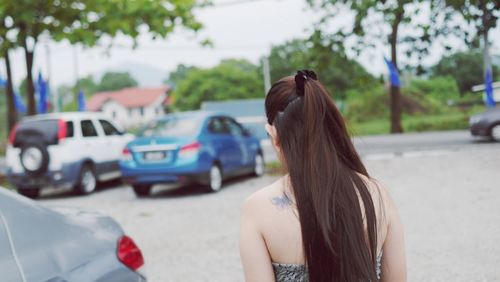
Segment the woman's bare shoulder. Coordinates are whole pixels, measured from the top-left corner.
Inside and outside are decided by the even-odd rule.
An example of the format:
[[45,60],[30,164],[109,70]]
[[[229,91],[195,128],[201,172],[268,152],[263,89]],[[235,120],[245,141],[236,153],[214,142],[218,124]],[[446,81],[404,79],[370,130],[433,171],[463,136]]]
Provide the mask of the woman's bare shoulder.
[[258,225],[270,215],[273,207],[272,203],[273,199],[282,195],[283,187],[283,176],[269,185],[255,192],[248,197],[244,202],[242,208],[242,217],[253,222]]
[[270,200],[274,197],[281,195],[283,190],[283,176],[272,183],[257,191],[252,194],[244,200],[243,209],[259,209],[270,205]]

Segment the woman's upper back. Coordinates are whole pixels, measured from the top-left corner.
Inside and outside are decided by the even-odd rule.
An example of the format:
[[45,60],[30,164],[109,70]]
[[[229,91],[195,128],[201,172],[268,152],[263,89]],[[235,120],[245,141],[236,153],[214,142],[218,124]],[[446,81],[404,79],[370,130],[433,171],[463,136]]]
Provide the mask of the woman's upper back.
[[[300,224],[293,197],[287,192],[286,188],[289,183],[286,176],[279,179],[270,185],[256,192],[246,200],[242,212],[242,220],[240,244],[240,249],[247,281],[277,281],[275,275],[278,264],[285,265],[297,265],[294,269],[305,263],[302,241]],[[398,212],[385,188],[376,182],[363,176],[364,181],[368,184],[374,205],[377,221],[377,250],[378,254],[377,269],[377,275],[382,274],[382,281],[406,281],[406,265],[404,247],[403,231]],[[380,256],[383,252],[383,256],[380,262]]]
[[[254,211],[257,219],[256,223],[264,239],[272,261],[276,263],[289,264],[304,264],[304,257],[301,233],[301,228],[293,197],[288,191],[287,187],[287,177],[282,177],[270,185],[262,189],[255,193],[247,200]],[[381,187],[371,180],[365,179],[368,181],[372,196],[377,217],[378,235],[378,239],[379,245],[377,249],[380,253],[387,231],[387,220],[384,219],[387,213],[383,198],[384,192],[380,192]]]

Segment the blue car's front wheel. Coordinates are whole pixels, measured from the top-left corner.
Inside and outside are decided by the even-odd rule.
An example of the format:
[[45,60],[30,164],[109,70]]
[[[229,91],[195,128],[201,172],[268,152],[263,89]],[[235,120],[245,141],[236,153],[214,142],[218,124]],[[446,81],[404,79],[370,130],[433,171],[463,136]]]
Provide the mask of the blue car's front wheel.
[[213,164],[211,167],[209,172],[208,187],[209,192],[217,192],[221,190],[222,186],[222,172],[220,168],[217,164]]

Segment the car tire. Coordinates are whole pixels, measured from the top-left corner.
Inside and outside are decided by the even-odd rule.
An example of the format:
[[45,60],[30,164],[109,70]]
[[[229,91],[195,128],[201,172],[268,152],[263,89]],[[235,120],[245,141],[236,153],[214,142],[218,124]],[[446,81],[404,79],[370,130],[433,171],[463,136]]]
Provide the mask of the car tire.
[[490,130],[490,135],[491,139],[497,142],[500,142],[500,123],[496,123],[498,124],[493,125]]
[[265,164],[264,159],[261,153],[257,153],[254,160],[254,164],[252,174],[253,175],[257,177],[259,177],[263,175],[265,171]]
[[[21,150],[19,156],[21,165],[27,173],[32,174],[39,174],[43,173],[47,170],[49,162],[49,155],[46,145],[36,142],[30,142],[22,145]],[[31,164],[27,154],[31,154]],[[32,159],[36,157],[38,159]],[[34,161],[37,164],[33,164]]]
[[208,182],[206,186],[208,192],[215,193],[220,191],[222,187],[223,178],[221,169],[220,168],[217,164],[213,164],[210,169],[208,175]]
[[137,197],[144,197],[149,195],[151,191],[151,185],[133,185],[133,189]]
[[76,192],[81,195],[86,195],[90,194],[96,190],[97,186],[97,179],[94,172],[93,167],[89,164],[84,164],[81,169],[80,172],[75,188]]
[[24,196],[29,198],[34,199],[38,198],[40,194],[40,189],[38,188],[28,188],[30,189],[22,188],[18,188],[17,191],[20,194]]

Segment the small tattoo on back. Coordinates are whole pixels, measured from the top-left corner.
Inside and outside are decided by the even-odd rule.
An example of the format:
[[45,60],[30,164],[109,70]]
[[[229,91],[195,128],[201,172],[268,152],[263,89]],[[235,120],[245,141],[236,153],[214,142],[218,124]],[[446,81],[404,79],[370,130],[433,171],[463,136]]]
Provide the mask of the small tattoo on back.
[[271,198],[271,203],[280,209],[283,209],[287,207],[292,205],[292,202],[290,198],[284,193],[283,194],[283,195],[279,197],[275,197]]

